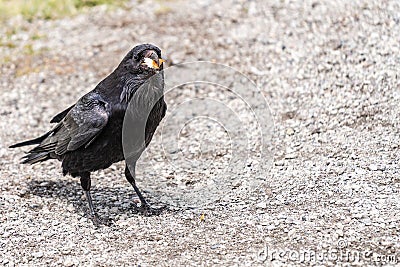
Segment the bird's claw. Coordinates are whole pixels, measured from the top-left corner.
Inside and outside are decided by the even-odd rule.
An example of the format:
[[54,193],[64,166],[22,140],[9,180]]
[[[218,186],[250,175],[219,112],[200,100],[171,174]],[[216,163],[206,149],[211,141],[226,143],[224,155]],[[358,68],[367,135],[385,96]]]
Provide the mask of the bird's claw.
[[92,221],[93,225],[97,227],[101,224],[101,220],[99,218],[97,214],[93,213],[94,214],[89,214],[89,216],[88,216],[91,221]]
[[136,209],[145,216],[156,216],[161,214],[163,210],[167,209],[166,208],[166,206],[165,206],[158,208],[154,208],[150,206],[150,205],[146,203],[146,204],[142,205]]
[[100,218],[95,212],[94,214],[90,214],[89,217],[95,227],[100,227],[102,225],[106,226],[110,226],[112,225],[112,221],[111,220],[107,218],[108,219],[100,219]]

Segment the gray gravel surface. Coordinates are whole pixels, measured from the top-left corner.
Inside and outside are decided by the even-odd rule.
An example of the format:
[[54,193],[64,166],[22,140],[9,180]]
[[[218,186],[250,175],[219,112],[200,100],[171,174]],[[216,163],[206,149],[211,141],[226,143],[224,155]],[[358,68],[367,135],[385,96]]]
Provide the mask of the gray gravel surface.
[[[25,265],[103,266],[118,265],[165,266],[188,265],[304,265],[315,264],[394,265],[400,262],[400,152],[400,86],[399,82],[400,50],[400,2],[393,1],[221,1],[217,4],[206,0],[193,3],[189,1],[156,2],[150,1],[131,2],[128,10],[97,7],[79,16],[53,21],[36,20],[30,23],[16,16],[1,27],[0,146],[0,261],[4,266]],[[58,162],[48,162],[33,166],[18,165],[23,150],[8,150],[11,143],[39,135],[51,126],[47,123],[52,116],[75,101],[110,72],[133,45],[150,41],[161,47],[170,65],[190,61],[205,60],[227,64],[242,72],[255,82],[267,99],[275,124],[272,142],[274,154],[272,167],[264,177],[265,181],[260,189],[244,196],[232,192],[204,207],[173,206],[159,216],[146,217],[135,212],[132,205],[138,200],[124,177],[122,163],[94,174],[93,198],[100,216],[111,220],[113,225],[96,228],[86,219],[87,205],[78,181],[68,176],[62,176]],[[177,198],[180,184],[187,185],[205,175],[212,176],[220,161],[202,171],[188,174],[187,169],[171,169],[160,150],[154,149],[160,143],[156,137],[147,156],[155,162],[150,177],[143,177],[140,185],[151,203],[162,203],[163,195],[161,186],[168,180],[177,185]],[[200,154],[189,149],[206,130],[216,134],[206,138],[219,145],[215,150],[224,151],[224,131],[200,123],[197,127],[188,127],[181,144],[194,157]],[[172,91],[166,100],[170,106],[194,92],[188,87]],[[201,97],[217,91],[211,86],[195,92]],[[301,259],[301,255],[314,253],[320,258]],[[250,170],[242,176],[249,177]]]

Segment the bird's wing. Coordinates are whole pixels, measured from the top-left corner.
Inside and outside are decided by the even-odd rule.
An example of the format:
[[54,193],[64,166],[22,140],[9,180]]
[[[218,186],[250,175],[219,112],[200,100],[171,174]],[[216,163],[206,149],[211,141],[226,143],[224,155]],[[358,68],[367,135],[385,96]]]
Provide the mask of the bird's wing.
[[61,121],[75,105],[73,105],[63,111],[54,116],[51,120],[50,123],[57,123]]
[[54,135],[50,137],[50,143],[56,154],[61,155],[69,151],[75,150],[85,145],[85,147],[89,146],[107,124],[110,113],[110,105],[102,99],[97,93],[90,93],[81,98],[73,108],[67,113],[62,121],[55,127]]

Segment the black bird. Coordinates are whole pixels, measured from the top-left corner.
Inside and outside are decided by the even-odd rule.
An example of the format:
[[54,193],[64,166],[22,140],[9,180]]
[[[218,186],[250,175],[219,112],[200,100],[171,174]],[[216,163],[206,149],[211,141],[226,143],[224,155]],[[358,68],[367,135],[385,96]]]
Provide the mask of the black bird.
[[[95,212],[90,194],[91,180],[90,175],[92,171],[107,168],[114,163],[125,160],[125,176],[133,187],[141,202],[141,210],[148,214],[154,212],[144,198],[135,183],[135,165],[141,154],[150,142],[155,131],[164,116],[167,108],[163,96],[164,85],[163,66],[164,61],[161,57],[161,50],[156,46],[149,44],[142,44],[133,48],[124,58],[115,70],[103,80],[91,91],[78,100],[75,104],[58,114],[50,121],[57,124],[53,129],[38,138],[12,145],[11,148],[37,144],[23,159],[22,164],[32,164],[52,159],[56,159],[62,162],[62,170],[64,175],[69,174],[74,177],[80,177],[80,182],[88,201],[91,217],[94,223],[99,223]],[[124,157],[124,150],[126,146],[122,144],[123,134],[127,135],[129,158]],[[129,127],[123,127],[125,114],[129,117]]]

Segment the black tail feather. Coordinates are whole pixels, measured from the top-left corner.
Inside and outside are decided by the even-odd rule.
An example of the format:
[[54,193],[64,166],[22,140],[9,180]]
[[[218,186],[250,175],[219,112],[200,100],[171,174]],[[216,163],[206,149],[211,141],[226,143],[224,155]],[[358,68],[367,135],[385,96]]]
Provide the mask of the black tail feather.
[[57,143],[53,143],[55,142],[44,145],[40,145],[36,147],[29,151],[29,153],[40,153],[47,152],[47,153],[51,151],[56,149],[56,147]]
[[45,152],[46,153],[30,153],[22,158],[24,160],[20,163],[25,164],[32,164],[43,161],[50,159],[50,157],[49,153]]
[[29,140],[9,146],[9,148],[13,148],[25,146],[37,144],[39,144],[46,138],[51,134],[51,131],[37,138],[30,140]]

